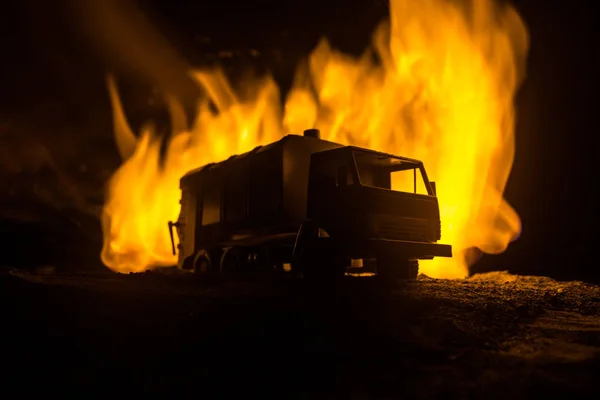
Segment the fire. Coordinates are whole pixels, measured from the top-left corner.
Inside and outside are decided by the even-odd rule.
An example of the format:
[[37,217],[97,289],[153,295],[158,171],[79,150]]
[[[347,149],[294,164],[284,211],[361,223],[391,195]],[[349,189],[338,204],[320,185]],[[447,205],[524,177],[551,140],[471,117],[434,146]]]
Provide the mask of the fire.
[[514,153],[515,94],[524,75],[524,66],[528,45],[528,35],[522,20],[513,8],[486,0],[476,0],[460,3],[441,0],[396,0],[390,2],[390,18],[379,26],[373,36],[372,46],[358,59],[333,50],[323,39],[298,71],[295,84],[281,107],[277,85],[269,78],[244,84],[244,98],[234,92],[220,71],[193,71],[193,77],[209,96],[200,103],[194,122],[189,125],[177,100],[170,99],[173,132],[161,159],[161,143],[147,127],[136,137],[128,126],[113,82],[109,81],[117,144],[125,161],[111,179],[103,216],[104,244],[102,259],[107,266],[119,272],[141,271],[158,266],[175,264],[166,223],[177,219],[179,212],[179,180],[187,171],[273,141],[288,133],[299,133],[308,128],[319,128],[326,140],[356,145],[423,160],[429,175],[437,184],[442,224],[442,242],[453,244],[455,258],[421,262],[421,272],[433,277],[457,278],[466,276],[468,264],[472,262],[468,249],[477,248],[486,253],[501,253],[521,230],[519,216],[502,196],[512,166]]

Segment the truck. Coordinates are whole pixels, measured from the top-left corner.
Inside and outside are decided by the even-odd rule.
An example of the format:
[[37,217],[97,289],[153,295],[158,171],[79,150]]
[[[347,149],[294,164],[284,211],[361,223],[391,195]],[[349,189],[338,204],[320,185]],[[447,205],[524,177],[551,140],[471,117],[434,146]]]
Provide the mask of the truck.
[[[353,146],[347,146],[321,139],[319,129],[307,129],[302,135],[290,134],[271,144],[257,147],[246,153],[232,156],[221,162],[209,164],[189,172],[180,179],[181,209],[177,222],[168,222],[173,253],[178,255],[178,268],[200,274],[233,274],[254,271],[278,271],[309,279],[326,279],[355,274],[380,276],[386,279],[417,279],[419,260],[453,256],[451,245],[437,243],[441,238],[441,222],[435,182],[429,180],[422,161]],[[179,239],[176,247],[173,227]]]

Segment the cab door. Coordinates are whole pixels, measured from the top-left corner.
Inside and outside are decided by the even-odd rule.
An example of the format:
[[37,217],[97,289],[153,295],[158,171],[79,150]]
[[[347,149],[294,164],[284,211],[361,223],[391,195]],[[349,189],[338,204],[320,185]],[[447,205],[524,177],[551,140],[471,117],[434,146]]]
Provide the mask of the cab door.
[[330,235],[339,237],[350,234],[355,231],[360,221],[360,215],[358,214],[360,197],[358,193],[359,188],[358,179],[354,165],[351,150],[344,148],[325,151],[313,154],[311,160],[308,195],[308,218],[315,221]]

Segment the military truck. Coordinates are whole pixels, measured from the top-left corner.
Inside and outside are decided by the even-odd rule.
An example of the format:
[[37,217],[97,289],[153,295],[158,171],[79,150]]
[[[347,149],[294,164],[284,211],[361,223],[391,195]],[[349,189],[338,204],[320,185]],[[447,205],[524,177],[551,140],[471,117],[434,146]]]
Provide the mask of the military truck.
[[[441,236],[440,216],[435,183],[429,180],[422,161],[322,140],[317,129],[309,129],[302,135],[288,135],[276,142],[191,171],[181,179],[181,211],[177,222],[168,222],[174,254],[178,252],[178,268],[208,274],[224,274],[266,270],[287,271],[298,276],[313,279],[324,279],[359,273],[377,275],[391,279],[416,279],[418,272],[418,260],[452,256],[451,246],[437,243]],[[173,226],[179,239],[176,247]]]

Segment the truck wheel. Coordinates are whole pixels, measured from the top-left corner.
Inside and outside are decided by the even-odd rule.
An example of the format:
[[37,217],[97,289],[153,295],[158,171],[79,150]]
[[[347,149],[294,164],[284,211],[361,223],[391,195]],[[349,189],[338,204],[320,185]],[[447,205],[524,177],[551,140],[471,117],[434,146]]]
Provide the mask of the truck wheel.
[[410,259],[408,260],[407,261],[407,279],[410,280],[416,280],[418,276],[419,272],[419,263],[418,259]]
[[345,274],[346,264],[346,257],[345,257],[337,251],[334,251],[326,256],[322,261],[325,265],[326,277],[329,281],[337,281],[343,278]]
[[315,251],[312,255],[306,257],[301,261],[299,266],[304,278],[311,281],[318,281],[330,283],[337,281],[344,277],[345,267],[344,258],[335,251],[328,249],[329,253]]
[[193,256],[189,256],[185,258],[182,264],[180,269],[183,270],[188,271],[192,271],[193,269],[195,257]]
[[217,252],[209,252],[205,250],[201,250],[195,255],[192,271],[196,274],[206,274],[216,272],[219,270],[219,258]]
[[395,258],[390,256],[385,257],[378,258],[377,263],[377,273],[380,278],[385,281],[406,280],[416,280],[418,275],[418,259],[412,259],[404,260]]
[[241,272],[246,269],[246,266],[248,262],[248,254],[244,249],[236,247],[231,247],[226,249],[225,250],[220,261],[220,270],[222,274],[225,274]]

